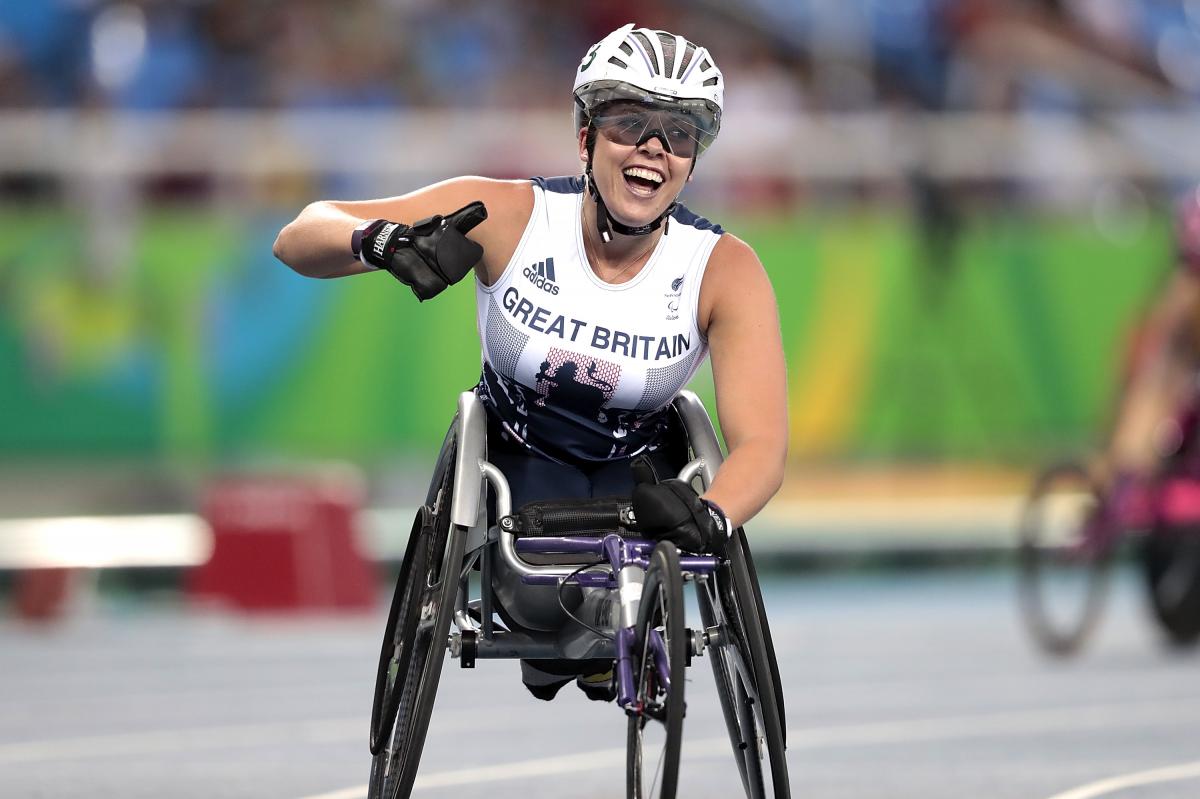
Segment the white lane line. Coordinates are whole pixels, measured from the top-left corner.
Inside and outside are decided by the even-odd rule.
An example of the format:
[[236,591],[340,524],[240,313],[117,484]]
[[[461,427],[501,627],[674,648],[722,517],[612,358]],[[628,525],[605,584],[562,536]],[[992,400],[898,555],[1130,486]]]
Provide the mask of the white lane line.
[[0,744],[0,764],[28,763],[55,760],[97,758],[166,753],[196,749],[251,747],[286,740],[313,742],[328,742],[347,739],[354,735],[366,737],[366,725],[361,717],[280,723],[226,725],[195,729],[161,730],[146,732],[89,736]]
[[418,790],[483,783],[555,774],[574,773],[581,771],[618,768],[624,765],[627,751],[623,748],[611,748],[567,755],[550,757],[486,766],[433,773],[418,777],[413,787]]
[[[1195,707],[1183,707],[1178,699],[1153,703],[1131,703],[1065,707],[1040,710],[942,717],[788,730],[789,751],[857,746],[900,744],[954,739],[1025,735],[1029,733],[1072,732],[1111,728],[1116,720],[1124,727],[1195,721]],[[609,769],[623,761],[624,749],[605,749],[567,755],[431,773],[418,778],[413,789],[430,789],[562,773]],[[684,741],[682,759],[687,761],[723,755],[729,751],[730,743],[726,736]],[[367,787],[363,785],[305,797],[302,799],[365,799]],[[1051,799],[1069,799],[1063,795]]]
[[[8,764],[168,753],[200,749],[255,747],[287,740],[309,743],[328,743],[367,738],[367,720],[360,716],[346,718],[253,724],[235,724],[210,727],[75,737],[0,744],[0,764]],[[511,729],[513,718],[519,718],[520,709],[515,707],[496,708],[496,715],[484,718],[474,709],[447,711],[438,721],[439,729],[450,732],[462,730]]]
[[1200,778],[1200,761],[1170,766],[1107,778],[1054,795],[1051,799],[1091,799],[1125,789],[1159,783]]
[[[478,767],[431,773],[418,777],[414,784],[414,790],[430,789],[544,776],[593,770],[619,768],[624,765],[626,752],[624,748],[603,750],[535,759]],[[367,786],[363,785],[305,797],[303,799],[363,799],[367,794]]]
[[360,786],[336,790],[331,792],[305,797],[305,799],[364,799],[367,795],[368,789],[368,785],[365,784]]

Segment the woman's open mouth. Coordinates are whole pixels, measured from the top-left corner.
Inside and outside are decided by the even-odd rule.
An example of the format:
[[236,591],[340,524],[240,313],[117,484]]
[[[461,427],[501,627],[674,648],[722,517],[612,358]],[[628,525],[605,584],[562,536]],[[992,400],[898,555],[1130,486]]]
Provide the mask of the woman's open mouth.
[[661,187],[664,181],[663,175],[653,170],[640,167],[629,167],[622,171],[627,188],[636,196],[649,198],[654,196]]

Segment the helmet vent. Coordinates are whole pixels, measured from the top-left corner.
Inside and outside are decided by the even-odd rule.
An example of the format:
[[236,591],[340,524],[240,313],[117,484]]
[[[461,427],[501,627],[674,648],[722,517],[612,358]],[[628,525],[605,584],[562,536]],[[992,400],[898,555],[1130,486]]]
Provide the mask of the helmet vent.
[[614,56],[608,59],[608,63],[624,68],[628,68],[628,64],[624,61]]
[[658,63],[657,54],[650,41],[648,36],[640,31],[633,31],[631,35],[637,39],[641,45],[651,62],[651,70],[652,74],[661,75],[663,74],[662,66]]
[[705,59],[700,65],[701,71],[706,71],[712,68],[712,64],[709,59]]
[[684,74],[696,51],[696,46],[690,42],[688,42],[683,55],[682,62],[678,69],[679,74]]
[[674,73],[674,65],[676,53],[676,42],[674,36],[662,31],[657,31],[658,37],[662,50],[664,59],[663,70],[663,76],[672,76]]
[[626,41],[621,44],[619,48],[624,53],[628,56],[633,56],[633,49],[631,45]]
[[720,81],[720,77],[715,77],[710,78],[703,82],[702,86],[712,86],[717,85]]

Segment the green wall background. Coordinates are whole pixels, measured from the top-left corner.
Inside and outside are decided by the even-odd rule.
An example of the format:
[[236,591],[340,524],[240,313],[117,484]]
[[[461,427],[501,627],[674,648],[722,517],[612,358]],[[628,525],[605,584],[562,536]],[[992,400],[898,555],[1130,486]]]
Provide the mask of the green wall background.
[[[126,458],[214,463],[243,458],[344,458],[368,464],[407,453],[424,455],[439,442],[458,392],[474,384],[479,366],[472,291],[465,285],[421,306],[401,285],[382,273],[331,282],[302,279],[272,259],[269,244],[285,218],[265,213],[245,216],[177,210],[148,213],[129,237],[129,255],[105,270],[81,236],[84,226],[60,211],[0,210],[0,458],[17,463],[26,458]],[[905,213],[860,210],[811,212],[787,218],[732,220],[726,226],[756,247],[776,286],[789,365],[793,459],[975,459],[1020,462],[1091,444],[1104,424],[1119,374],[1123,342],[1140,309],[1170,263],[1167,225],[1159,218],[1115,241],[1100,234],[1088,218],[981,213],[966,219],[958,235],[931,243]],[[700,376],[695,387],[711,402],[710,378]]]

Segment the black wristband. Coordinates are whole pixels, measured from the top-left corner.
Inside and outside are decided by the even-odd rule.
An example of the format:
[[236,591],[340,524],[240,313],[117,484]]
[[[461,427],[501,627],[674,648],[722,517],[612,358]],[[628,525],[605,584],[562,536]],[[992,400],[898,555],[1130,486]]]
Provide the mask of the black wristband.
[[729,516],[714,502],[706,498],[700,498],[702,503],[706,506],[710,515],[721,528],[726,538],[732,536],[733,532],[732,522]]
[[[364,221],[353,230],[351,238],[351,252],[354,258],[361,260],[362,244],[363,239],[367,232],[384,220],[376,219]],[[363,261],[364,265],[376,270],[377,267]]]

